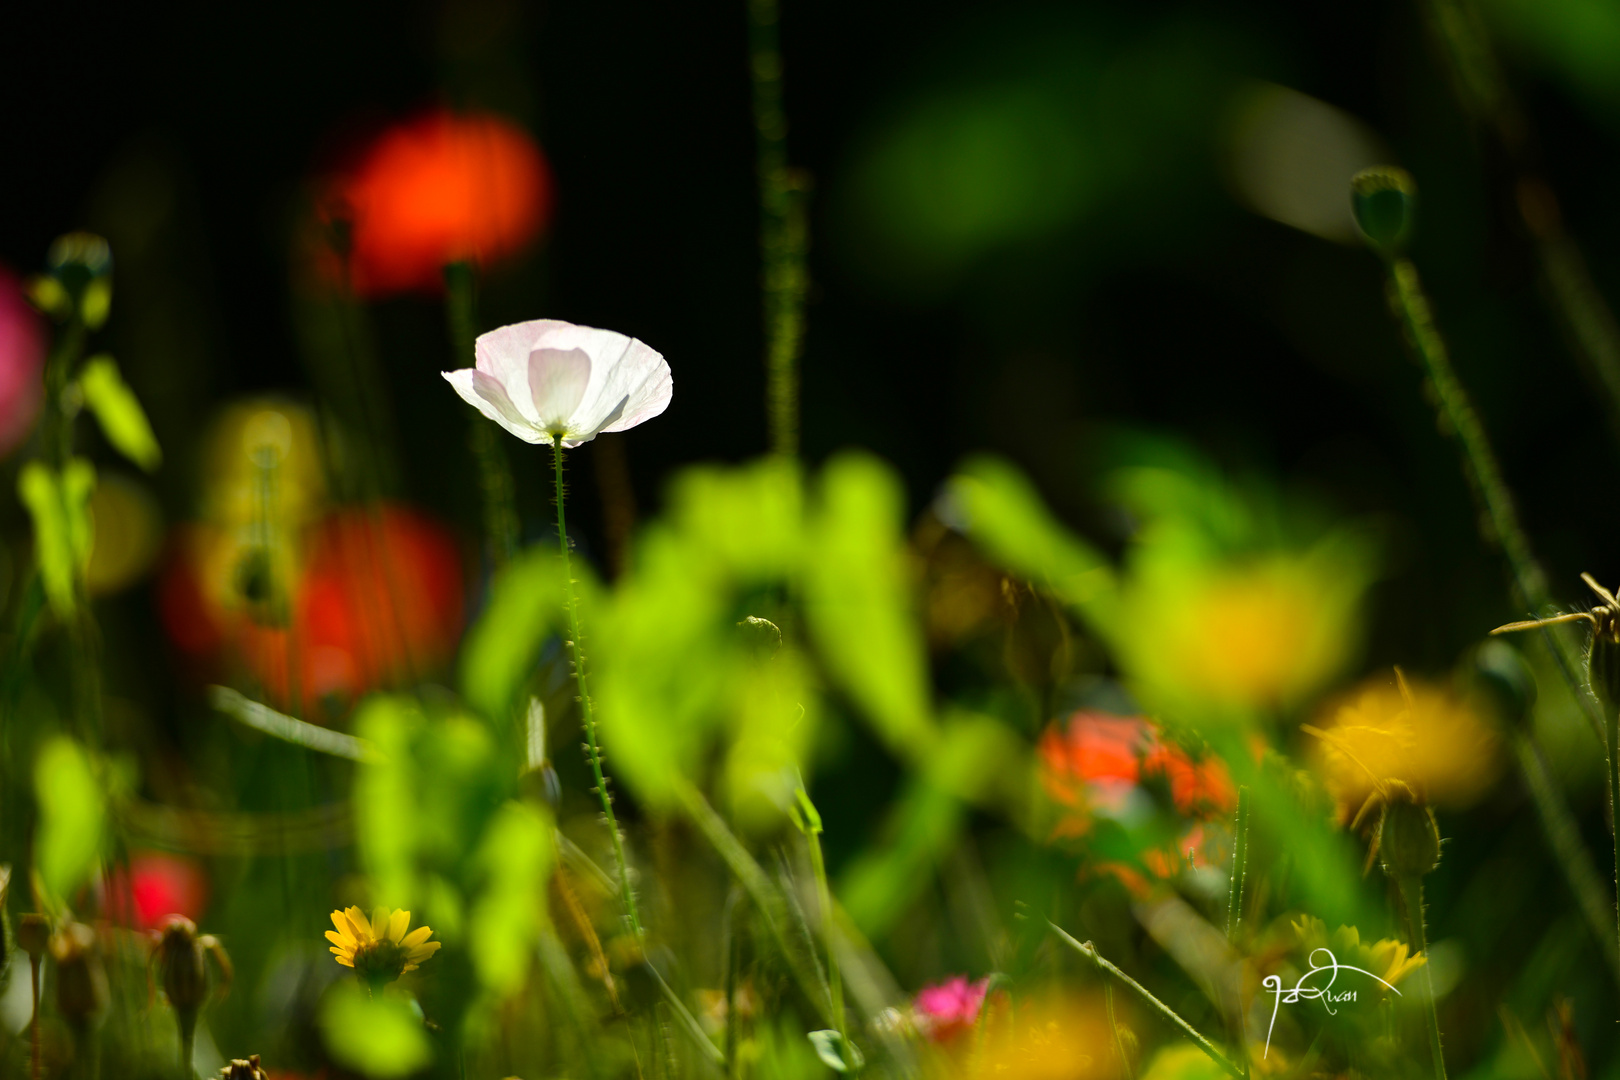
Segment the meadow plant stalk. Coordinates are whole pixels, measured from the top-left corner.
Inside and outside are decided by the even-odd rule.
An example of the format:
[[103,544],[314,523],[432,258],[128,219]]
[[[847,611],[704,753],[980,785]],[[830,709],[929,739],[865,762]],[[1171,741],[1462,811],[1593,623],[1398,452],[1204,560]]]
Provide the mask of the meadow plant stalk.
[[[1414,264],[1404,256],[1389,257],[1388,300],[1426,374],[1443,425],[1456,434],[1463,451],[1465,471],[1486,512],[1492,531],[1508,562],[1519,597],[1539,614],[1550,602],[1545,575],[1536,560],[1479,417],[1455,373]],[[1620,831],[1615,814],[1620,787],[1620,719],[1614,709],[1601,706],[1588,679],[1577,674],[1589,669],[1585,659],[1558,628],[1543,628],[1561,672],[1604,747],[1616,886],[1620,893]],[[1616,895],[1615,958],[1620,964],[1620,898]],[[1574,873],[1572,866],[1559,860],[1566,879]]]
[[1230,883],[1226,930],[1226,936],[1229,942],[1234,941],[1241,926],[1242,917],[1241,913],[1245,884],[1251,804],[1249,789],[1245,786],[1239,786],[1237,804],[1234,822],[1234,851],[1233,866]]
[[1094,964],[1099,971],[1132,991],[1150,1008],[1192,1040],[1214,1063],[1238,1080],[1246,1080],[1245,1073],[1229,1059],[1207,1038],[1177,1013],[1122,970],[1101,956],[1091,942],[1081,942],[1049,920],[1048,926],[1061,940]]
[[644,933],[623,842],[603,768],[594,714],[594,707],[589,693],[578,606],[571,566],[571,558],[566,528],[565,491],[563,476],[564,449],[559,435],[552,444],[553,449],[559,554],[563,566],[566,604],[569,621],[569,647],[578,688],[587,759],[591,767],[595,786],[611,836],[621,898],[630,927],[639,948],[645,948]]
[[796,790],[795,823],[806,838],[817,894],[817,903],[821,931],[827,953],[827,975],[833,1024],[842,1039],[848,1042],[842,984],[840,976],[835,939],[835,921],[830,890],[820,838],[824,828],[821,818],[801,781]]
[[[1426,931],[1424,922],[1422,877],[1418,875],[1402,875],[1397,882],[1407,914],[1410,944],[1414,955],[1427,955]],[[1447,1080],[1430,963],[1421,965],[1421,976],[1424,981],[1425,1009],[1435,1080]]]
[[767,412],[771,452],[791,458],[799,453],[800,364],[804,331],[804,312],[808,283],[807,256],[808,240],[807,201],[810,184],[806,172],[788,166],[786,148],[787,123],[783,104],[778,0],[749,0],[752,93],[756,132],[758,184],[760,193],[763,312],[767,385]]

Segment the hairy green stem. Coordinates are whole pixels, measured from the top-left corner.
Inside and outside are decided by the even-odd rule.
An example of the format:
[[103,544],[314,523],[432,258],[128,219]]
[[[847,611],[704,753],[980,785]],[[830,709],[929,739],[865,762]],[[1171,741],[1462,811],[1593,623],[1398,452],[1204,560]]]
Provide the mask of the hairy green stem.
[[[499,569],[514,555],[518,541],[519,527],[511,469],[496,428],[475,411],[471,416],[470,443],[480,476],[486,544],[493,568]],[[456,364],[470,366],[475,363],[475,344],[477,335],[476,282],[472,264],[461,262],[446,266],[447,314]]]
[[[1424,370],[1443,424],[1455,433],[1463,449],[1465,472],[1482,504],[1493,534],[1507,559],[1520,598],[1539,614],[1549,602],[1545,575],[1535,559],[1482,424],[1454,370],[1414,265],[1405,256],[1390,259],[1389,302]],[[1546,636],[1561,672],[1604,747],[1617,891],[1616,949],[1620,949],[1620,829],[1615,828],[1620,821],[1620,744],[1616,740],[1614,712],[1600,706],[1588,680],[1579,676],[1589,665],[1559,628],[1545,628]]]
[[[1428,956],[1424,922],[1422,878],[1417,876],[1409,876],[1398,879],[1398,884],[1407,916],[1410,942],[1413,953]],[[1421,976],[1424,981],[1426,1013],[1435,1080],[1446,1080],[1446,1076],[1433,982],[1430,964],[1426,962],[1421,968]]]
[[645,947],[644,934],[622,837],[616,818],[612,798],[603,769],[592,700],[589,694],[580,620],[571,567],[571,557],[566,527],[563,469],[564,452],[560,435],[554,435],[553,448],[559,555],[563,565],[566,603],[570,636],[569,646],[579,692],[582,725],[586,739],[585,747],[605,819],[610,831],[622,903],[638,947]]
[[1134,992],[1146,1005],[1194,1041],[1209,1058],[1225,1071],[1239,1080],[1245,1080],[1245,1074],[1207,1038],[1172,1009],[1122,970],[1101,956],[1092,943],[1079,941],[1054,923],[1048,921],[1048,926],[1061,940],[1091,961],[1101,971]]
[[788,167],[786,148],[787,123],[782,103],[778,0],[749,0],[752,93],[756,132],[758,181],[760,190],[763,311],[767,384],[767,412],[772,453],[792,457],[799,452],[799,370],[804,330],[804,309],[808,283],[806,260],[808,237],[806,205],[809,183],[805,172]]
[[842,984],[839,971],[835,938],[835,924],[831,896],[820,839],[823,829],[821,818],[801,782],[795,793],[797,802],[795,822],[806,837],[817,893],[817,902],[822,934],[827,952],[827,975],[833,1025],[847,1043],[847,1033]]
[[1230,881],[1226,931],[1228,942],[1233,941],[1241,926],[1242,916],[1241,911],[1244,895],[1248,849],[1248,834],[1250,823],[1250,795],[1247,786],[1239,786],[1234,824],[1234,850],[1233,867]]

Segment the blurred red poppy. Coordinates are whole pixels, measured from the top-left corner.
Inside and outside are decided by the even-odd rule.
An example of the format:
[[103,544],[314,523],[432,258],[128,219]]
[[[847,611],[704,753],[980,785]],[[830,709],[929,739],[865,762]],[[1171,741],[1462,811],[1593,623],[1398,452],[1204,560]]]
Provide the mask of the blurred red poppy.
[[549,166],[533,138],[512,123],[492,115],[437,110],[388,129],[362,152],[354,168],[335,182],[327,194],[326,215],[348,222],[350,230],[350,282],[357,293],[366,296],[440,289],[445,264],[471,259],[487,266],[519,253],[539,235],[550,218],[553,186]]
[[130,856],[128,868],[119,867],[107,879],[106,909],[116,921],[127,921],[136,928],[146,930],[155,929],[173,914],[197,921],[207,904],[208,884],[204,870],[193,860],[183,856],[154,852],[136,852]]
[[[369,689],[401,683],[444,664],[452,655],[463,623],[462,563],[455,542],[441,527],[404,507],[341,510],[313,524],[304,540],[302,564],[288,587],[290,612],[284,623],[256,616],[251,597],[232,597],[251,576],[243,574],[241,563],[254,557],[226,530],[198,526],[182,536],[160,594],[164,620],[175,643],[196,660],[216,665],[229,651],[275,703],[286,704],[296,697],[307,718],[327,716]],[[235,560],[216,558],[219,551],[237,554]]]
[[45,334],[40,317],[28,302],[17,279],[0,267],[0,456],[13,449],[26,437],[38,413],[43,395],[43,371],[45,352]]
[[1120,716],[1081,709],[1063,722],[1050,725],[1039,742],[1042,784],[1050,795],[1064,807],[1081,812],[1078,826],[1060,830],[1074,836],[1088,829],[1091,811],[1118,811],[1132,792],[1144,780],[1162,776],[1167,783],[1176,812],[1198,818],[1225,813],[1235,805],[1235,792],[1223,763],[1212,755],[1195,761],[1176,743],[1164,740],[1157,725],[1145,718]]

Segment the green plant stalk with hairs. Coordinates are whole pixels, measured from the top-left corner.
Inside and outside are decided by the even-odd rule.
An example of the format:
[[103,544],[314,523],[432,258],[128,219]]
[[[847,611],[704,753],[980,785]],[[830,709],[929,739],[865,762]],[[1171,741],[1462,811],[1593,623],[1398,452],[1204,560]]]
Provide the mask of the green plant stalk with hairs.
[[[1387,258],[1389,272],[1388,295],[1390,306],[1426,374],[1442,423],[1454,433],[1462,446],[1465,472],[1482,504],[1495,538],[1507,559],[1519,597],[1539,613],[1550,603],[1544,574],[1534,556],[1482,424],[1454,370],[1414,264],[1402,255]],[[1563,676],[1604,746],[1612,831],[1617,797],[1620,793],[1620,715],[1600,707],[1588,680],[1578,676],[1588,665],[1559,628],[1543,628]],[[1620,890],[1620,833],[1616,833],[1613,847],[1615,882]],[[1620,963],[1620,897],[1616,897],[1616,956]],[[1574,868],[1560,860],[1565,877],[1571,877]]]
[[823,829],[821,818],[800,779],[795,791],[795,804],[792,809],[793,822],[806,839],[816,886],[818,912],[827,953],[827,975],[833,1024],[842,1039],[848,1041],[843,993],[834,938],[835,924],[831,896],[820,839]]
[[595,786],[611,836],[621,898],[629,924],[638,946],[644,949],[645,937],[623,843],[602,763],[592,700],[589,693],[577,598],[572,577],[571,558],[566,528],[562,434],[554,435],[553,449],[559,554],[564,570],[565,601],[569,622],[569,648],[578,688],[587,759],[591,767]]
[[[1427,955],[1426,931],[1424,922],[1422,877],[1415,875],[1405,875],[1397,880],[1408,922],[1410,944],[1414,954]],[[1430,963],[1424,963],[1421,968],[1425,992],[1425,1014],[1436,1080],[1447,1080]]]

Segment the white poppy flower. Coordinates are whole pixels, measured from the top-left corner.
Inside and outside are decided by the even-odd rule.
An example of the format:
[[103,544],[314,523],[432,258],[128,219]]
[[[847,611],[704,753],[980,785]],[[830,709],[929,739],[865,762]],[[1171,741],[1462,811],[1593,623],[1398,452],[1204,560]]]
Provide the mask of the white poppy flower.
[[665,411],[672,397],[672,375],[664,357],[640,341],[614,332],[552,320],[536,320],[503,327],[476,338],[475,367],[441,373],[465,400],[509,432],[528,443],[552,445],[559,437],[564,448],[573,448],[603,433],[627,430]]

